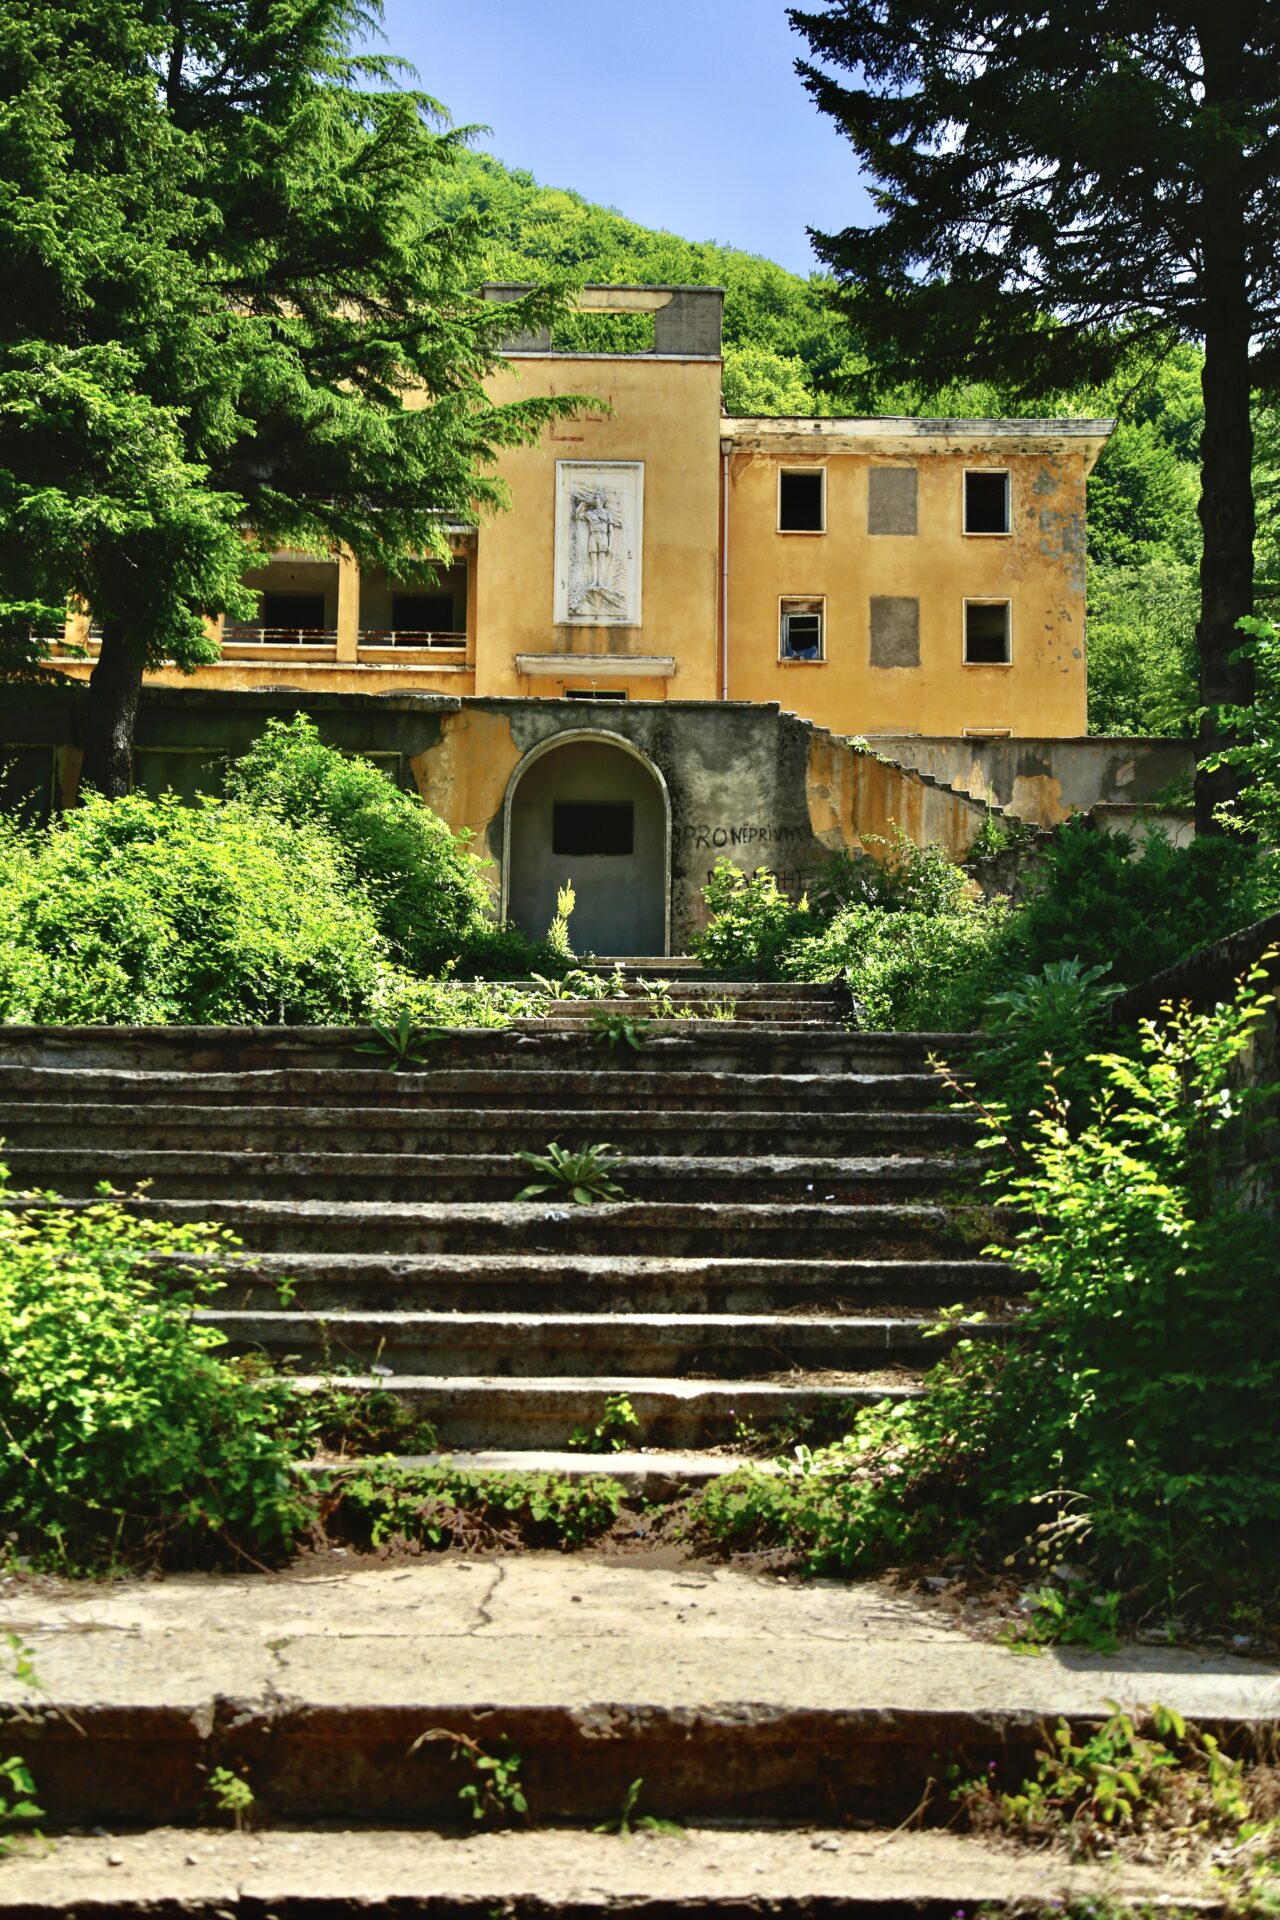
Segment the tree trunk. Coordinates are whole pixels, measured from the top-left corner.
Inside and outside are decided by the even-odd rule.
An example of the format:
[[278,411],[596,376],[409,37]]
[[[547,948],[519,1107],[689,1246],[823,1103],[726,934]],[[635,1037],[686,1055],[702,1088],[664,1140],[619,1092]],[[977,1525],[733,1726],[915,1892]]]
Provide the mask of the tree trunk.
[[131,788],[133,739],[142,682],[145,649],[130,638],[122,621],[104,621],[99,655],[90,678],[84,725],[84,759],[81,772],[81,789],[90,786],[112,799],[126,794]]
[[[1236,622],[1252,613],[1255,521],[1252,482],[1253,446],[1251,406],[1250,327],[1245,227],[1236,153],[1235,164],[1225,158],[1204,193],[1203,263],[1205,346],[1202,385],[1204,403],[1199,514],[1203,535],[1200,618],[1197,630],[1200,700],[1206,710],[1200,722],[1195,789],[1196,831],[1203,834],[1221,833],[1217,810],[1231,807],[1246,780],[1237,767],[1210,771],[1204,763],[1235,738],[1217,711],[1224,705],[1251,706],[1255,693],[1253,663],[1230,659],[1244,641]],[[1206,105],[1227,109],[1238,99],[1240,46],[1202,34]],[[1222,22],[1230,35],[1230,17]]]

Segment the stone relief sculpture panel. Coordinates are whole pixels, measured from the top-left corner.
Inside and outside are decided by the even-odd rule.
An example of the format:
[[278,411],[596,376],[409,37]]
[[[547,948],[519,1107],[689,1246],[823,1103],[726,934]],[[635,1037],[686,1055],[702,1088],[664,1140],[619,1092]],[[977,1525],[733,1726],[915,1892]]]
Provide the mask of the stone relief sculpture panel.
[[643,462],[558,462],[555,537],[555,623],[585,626],[641,624],[643,524]]

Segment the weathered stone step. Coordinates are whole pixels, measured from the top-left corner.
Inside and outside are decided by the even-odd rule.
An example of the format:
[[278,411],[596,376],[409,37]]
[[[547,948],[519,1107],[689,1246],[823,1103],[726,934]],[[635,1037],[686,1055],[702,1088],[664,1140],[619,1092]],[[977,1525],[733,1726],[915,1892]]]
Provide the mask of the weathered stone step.
[[[236,1106],[210,1110],[204,1107],[76,1103],[61,1109],[0,1102],[0,1137],[13,1148],[82,1153],[98,1147],[128,1152],[241,1151],[295,1154],[510,1155],[520,1148],[542,1151],[552,1139],[564,1139],[568,1119],[563,1109],[436,1109],[423,1113],[410,1106],[341,1107]],[[574,1110],[569,1125],[576,1143],[608,1141],[630,1156],[833,1155],[861,1150],[875,1154],[945,1151],[972,1141],[973,1127],[958,1114],[877,1111],[814,1115],[761,1112],[632,1112],[604,1107]]]
[[[416,1310],[369,1313],[344,1308],[319,1314],[288,1308],[238,1310],[222,1306],[200,1311],[201,1321],[223,1333],[233,1351],[259,1350],[306,1366],[349,1372],[375,1364],[395,1376],[423,1374],[526,1376],[604,1374],[751,1376],[804,1369],[850,1371],[894,1365],[926,1367],[939,1358],[957,1334],[937,1335],[937,1320],[908,1316],[659,1313],[628,1311],[575,1315],[568,1312],[496,1311],[465,1313]],[[963,1323],[966,1334],[1001,1337],[1000,1325]]]
[[[746,999],[706,989],[700,994],[672,994],[666,1001],[641,994],[607,999],[552,999],[537,1021],[594,1023],[598,1012],[613,1010],[628,1018],[644,1019],[665,1027],[671,1025],[670,1009],[674,1008],[681,1022],[727,1020],[750,1024],[755,1023],[841,1026],[848,1006],[835,997],[788,998],[762,995]],[[531,1022],[522,1018],[518,1023],[525,1030]]]
[[[1045,1725],[1063,1717],[1075,1730],[1156,1700],[1218,1734],[1270,1734],[1280,1719],[1280,1679],[1263,1663],[1154,1646],[1105,1656],[1071,1648],[1030,1660],[967,1633],[921,1602],[871,1582],[794,1584],[693,1564],[664,1569],[547,1554],[502,1558],[439,1556],[318,1579],[225,1577],[58,1585],[15,1583],[0,1604],[0,1626],[30,1647],[38,1687],[0,1675],[0,1698],[28,1709],[5,1726],[6,1749],[29,1759],[50,1827],[185,1824],[208,1817],[208,1773],[221,1765],[249,1782],[262,1820],[423,1825],[457,1821],[466,1773],[434,1731],[468,1736],[493,1753],[508,1739],[521,1756],[521,1778],[536,1820],[594,1822],[614,1818],[631,1783],[642,1776],[648,1810],[687,1820],[905,1820],[952,1763],[964,1778],[994,1767],[1006,1787],[1029,1773]],[[182,1881],[169,1886],[164,1911],[175,1911]]]
[[[1204,1880],[1132,1864],[1080,1865],[1040,1850],[1014,1850],[952,1833],[713,1827],[659,1834],[640,1832],[631,1840],[562,1826],[541,1830],[460,1835],[402,1830],[228,1832],[179,1830],[66,1837],[53,1848],[29,1846],[7,1861],[0,1883],[0,1912],[16,1920],[127,1920],[181,1913],[183,1920],[261,1920],[369,1920],[424,1913],[423,1888],[434,1920],[492,1920],[495,1915],[533,1915],[558,1920],[624,1913],[638,1920],[670,1920],[673,1915],[804,1916],[810,1920],[948,1920],[978,1910],[988,1919],[1063,1909],[1139,1919],[1176,1900],[1178,1915],[1221,1913],[1223,1897]],[[659,1805],[652,1786],[639,1811]]]
[[[993,1234],[990,1217],[973,1208],[916,1203],[866,1205],[710,1203],[640,1203],[571,1207],[525,1203],[349,1203],[338,1201],[167,1199],[147,1197],[123,1202],[130,1211],[179,1222],[210,1221],[233,1231],[248,1248],[285,1252],[404,1254],[510,1254],[518,1252],[673,1256],[745,1254],[759,1261],[772,1253],[785,1257],[946,1258],[961,1250],[979,1252]],[[2,1203],[22,1210],[34,1204],[10,1199]]]
[[765,1430],[814,1415],[838,1416],[846,1410],[909,1397],[919,1391],[918,1373],[886,1356],[881,1373],[869,1384],[862,1368],[817,1383],[801,1375],[793,1383],[751,1378],[699,1379],[628,1373],[494,1375],[331,1373],[292,1376],[299,1393],[366,1395],[391,1391],[399,1403],[431,1422],[442,1450],[500,1448],[520,1452],[565,1447],[575,1428],[590,1429],[603,1417],[609,1396],[622,1396],[629,1400],[637,1425],[626,1433],[629,1446],[677,1449],[722,1446],[735,1441],[741,1422]]
[[[535,1175],[512,1154],[238,1153],[224,1151],[76,1150],[61,1148],[5,1148],[15,1189],[56,1189],[69,1197],[88,1196],[104,1181],[121,1192],[135,1192],[144,1182],[155,1197],[225,1200],[281,1197],[288,1200],[321,1191],[336,1200],[476,1202],[512,1200]],[[613,1174],[629,1198],[704,1201],[820,1199],[865,1205],[896,1194],[906,1198],[946,1193],[977,1182],[978,1162],[973,1158],[915,1155],[892,1157],[791,1157],[781,1154],[754,1157],[630,1156],[618,1163]]]
[[516,1063],[503,1068],[445,1068],[389,1075],[384,1069],[333,1070],[297,1068],[243,1072],[0,1066],[0,1099],[13,1114],[40,1107],[120,1102],[121,1106],[222,1108],[262,1104],[283,1109],[330,1110],[339,1106],[426,1114],[457,1109],[516,1112],[531,1108],[559,1111],[717,1111],[812,1112],[916,1111],[938,1109],[947,1096],[934,1073],[805,1073],[703,1072],[670,1066],[656,1073],[637,1063],[618,1069],[602,1054],[585,1070],[539,1069]]
[[[265,1027],[10,1027],[0,1029],[0,1066],[128,1067],[187,1072],[281,1070],[287,1067],[368,1072],[370,1058],[359,1051],[370,1039],[369,1028]],[[953,1034],[854,1033],[838,1029],[778,1029],[733,1022],[674,1023],[670,1034],[648,1036],[636,1052],[626,1047],[626,1065],[656,1071],[672,1067],[729,1072],[925,1072],[929,1053],[959,1057],[972,1046],[972,1035]],[[531,1022],[526,1029],[457,1028],[443,1033],[430,1047],[431,1068],[534,1066],[619,1069],[621,1055],[586,1032],[550,1032],[543,1023]]]
[[811,1310],[867,1311],[885,1303],[920,1308],[1017,1296],[1018,1278],[1003,1261],[907,1257],[893,1260],[683,1257],[663,1254],[573,1254],[526,1252],[395,1255],[380,1253],[255,1253],[236,1256],[218,1303],[241,1308],[276,1308],[288,1302],[305,1311],[552,1311],[580,1314],[622,1311],[730,1313]]
[[[546,1474],[578,1484],[609,1480],[618,1482],[630,1500],[670,1503],[741,1470],[748,1461],[742,1453],[648,1449],[594,1455],[577,1450],[536,1449],[522,1452],[503,1449],[455,1449],[449,1453],[397,1454],[378,1455],[377,1466],[405,1474],[420,1474],[438,1468],[482,1474]],[[297,1463],[297,1471],[308,1479],[336,1489],[345,1475],[368,1473],[373,1463],[366,1457],[348,1455],[343,1457],[323,1456]],[[768,1474],[780,1470],[777,1460],[753,1458],[749,1464]]]

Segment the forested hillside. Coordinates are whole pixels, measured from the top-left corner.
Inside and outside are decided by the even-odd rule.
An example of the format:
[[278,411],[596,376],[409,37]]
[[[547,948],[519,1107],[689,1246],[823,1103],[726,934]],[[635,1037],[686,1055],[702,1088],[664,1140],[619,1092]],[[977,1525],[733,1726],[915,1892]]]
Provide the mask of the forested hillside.
[[[564,282],[711,284],[725,287],[725,403],[731,413],[887,412],[969,414],[1040,411],[1057,414],[1116,414],[1120,422],[1090,485],[1090,725],[1101,733],[1182,731],[1195,704],[1194,649],[1199,541],[1197,452],[1201,413],[1198,353],[1181,348],[1137,391],[1050,393],[1039,408],[1015,407],[991,385],[911,393],[877,386],[868,358],[827,305],[822,277],[802,278],[758,256],[715,242],[695,242],[641,225],[568,189],[541,186],[528,172],[508,170],[486,154],[467,154],[432,187],[433,205],[444,220],[475,219],[485,234],[481,253],[488,278]],[[1263,575],[1280,577],[1274,510],[1280,437],[1273,418],[1261,420],[1259,494]],[[590,344],[600,319],[566,318],[557,343]],[[609,344],[621,344],[628,323],[610,320]]]

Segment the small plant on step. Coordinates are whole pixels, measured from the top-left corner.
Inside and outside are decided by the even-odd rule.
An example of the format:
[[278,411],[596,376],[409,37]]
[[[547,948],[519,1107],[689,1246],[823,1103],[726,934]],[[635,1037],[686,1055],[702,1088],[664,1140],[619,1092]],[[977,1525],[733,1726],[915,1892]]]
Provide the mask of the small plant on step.
[[558,960],[570,960],[574,957],[569,935],[569,922],[576,906],[576,897],[571,881],[567,881],[557,892],[556,914],[548,928],[546,939],[546,945]]
[[515,1198],[520,1201],[561,1196],[582,1207],[597,1202],[623,1202],[628,1196],[611,1176],[624,1163],[607,1142],[587,1146],[576,1153],[551,1141],[544,1155],[521,1149],[515,1156],[539,1177],[526,1185]]
[[394,1023],[371,1021],[372,1039],[358,1044],[354,1051],[377,1055],[392,1072],[429,1065],[428,1048],[438,1036],[438,1029],[417,1027],[409,1010],[403,1008]]
[[1077,1855],[1112,1851],[1118,1835],[1165,1833],[1171,1844],[1234,1837],[1252,1824],[1250,1780],[1240,1761],[1224,1753],[1215,1737],[1187,1724],[1177,1712],[1154,1703],[1147,1711],[1142,1731],[1131,1715],[1117,1708],[1103,1724],[1077,1740],[1068,1724],[1060,1719],[1037,1757],[1037,1774],[1012,1792],[1001,1791],[990,1768],[988,1776],[955,1784],[951,1793],[974,1831],[1009,1833],[1040,1843],[1064,1840]]
[[[0,1860],[9,1852],[17,1830],[29,1828],[42,1817],[43,1809],[34,1801],[35,1781],[26,1763],[19,1755],[0,1756]],[[0,1670],[23,1685],[34,1687],[39,1685],[30,1651],[16,1634],[6,1635],[9,1652],[7,1658],[0,1660]]]
[[255,1805],[255,1796],[247,1780],[226,1767],[217,1767],[209,1774],[209,1796],[219,1812],[232,1818],[236,1832],[244,1833],[250,1825]]
[[489,1753],[475,1738],[437,1727],[419,1736],[408,1750],[413,1754],[428,1742],[445,1741],[451,1746],[450,1761],[461,1763],[471,1770],[472,1779],[459,1790],[458,1797],[474,1824],[498,1826],[509,1824],[515,1816],[527,1820],[528,1804],[520,1779],[521,1756],[506,1738],[501,1741],[501,1752]]
[[592,1015],[592,1026],[598,1042],[614,1048],[623,1043],[636,1051],[652,1025],[651,1021],[643,1017],[607,1008],[601,1007]]
[[633,1443],[632,1435],[639,1431],[640,1421],[629,1398],[625,1393],[607,1396],[601,1418],[590,1428],[576,1427],[569,1437],[568,1445],[571,1450],[598,1453],[615,1453],[623,1451]]
[[618,1816],[595,1827],[594,1833],[615,1834],[624,1840],[636,1832],[660,1833],[682,1835],[685,1830],[679,1822],[635,1812],[643,1784],[643,1776],[633,1781],[625,1792]]

